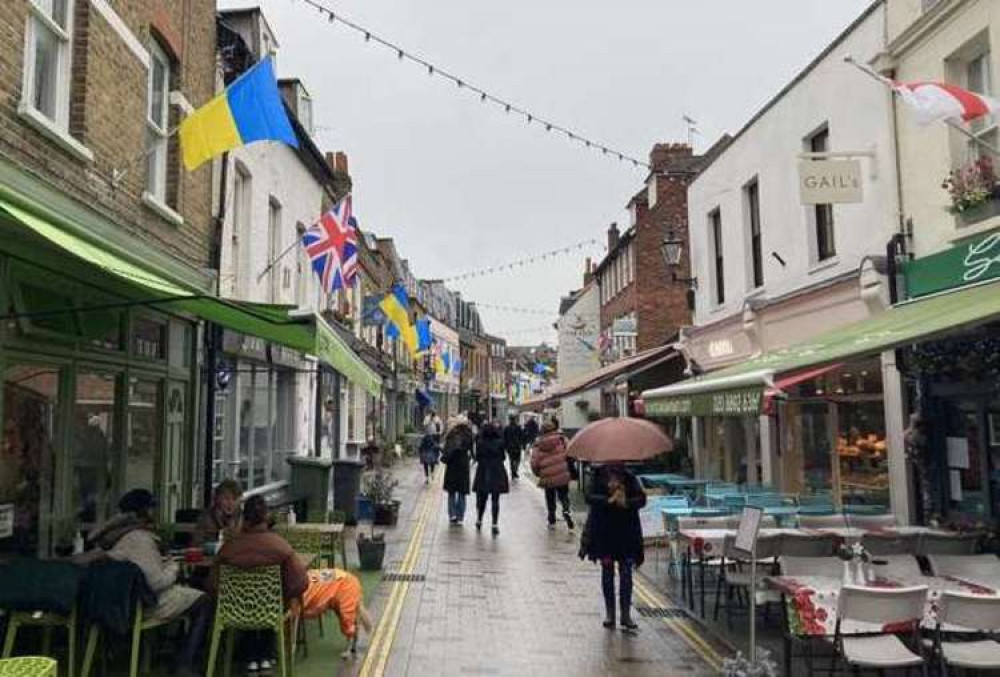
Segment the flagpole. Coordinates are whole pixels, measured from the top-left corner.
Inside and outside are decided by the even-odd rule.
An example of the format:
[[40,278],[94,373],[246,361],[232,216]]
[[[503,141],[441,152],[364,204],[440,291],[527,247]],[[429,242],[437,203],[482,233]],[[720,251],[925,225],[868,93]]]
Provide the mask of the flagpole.
[[268,264],[257,276],[256,281],[259,283],[264,276],[283,258],[294,248],[300,243],[300,239],[297,238],[277,256],[272,260]]
[[[942,121],[948,126],[976,143],[995,156],[1000,157],[1000,149],[985,141],[960,125],[951,119],[946,119]],[[891,81],[873,70],[868,66],[857,62],[851,55],[843,57],[845,62],[855,67],[862,72],[876,80],[887,87],[893,95],[898,95]]]
[[[136,164],[145,160],[156,150],[156,145],[146,149],[140,154],[130,159],[121,167],[112,169],[111,180],[112,186],[116,187],[120,184],[122,180]],[[165,142],[175,135],[179,129],[179,124],[168,131],[161,141]]]

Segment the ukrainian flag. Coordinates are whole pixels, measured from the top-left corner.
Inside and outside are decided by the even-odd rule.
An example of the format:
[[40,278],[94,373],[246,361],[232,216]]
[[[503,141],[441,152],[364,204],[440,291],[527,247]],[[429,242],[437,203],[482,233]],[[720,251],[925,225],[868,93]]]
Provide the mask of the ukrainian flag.
[[184,119],[179,128],[179,134],[185,166],[190,172],[206,161],[228,150],[262,140],[281,141],[297,149],[298,143],[279,93],[271,59],[267,57],[239,77],[222,93]]
[[401,338],[412,354],[416,354],[418,345],[417,332],[410,321],[408,296],[406,291],[398,282],[383,299],[379,305],[386,317],[388,325],[387,332],[391,338]]

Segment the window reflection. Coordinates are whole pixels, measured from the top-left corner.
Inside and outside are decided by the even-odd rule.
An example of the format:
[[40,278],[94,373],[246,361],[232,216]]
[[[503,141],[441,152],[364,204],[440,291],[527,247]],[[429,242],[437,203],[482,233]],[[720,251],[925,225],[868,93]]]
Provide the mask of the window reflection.
[[130,378],[126,439],[126,453],[122,492],[137,488],[145,488],[155,493],[156,464],[161,450],[160,422],[162,414],[162,397],[159,379],[141,378]]
[[109,503],[113,490],[113,451],[115,447],[115,432],[114,419],[118,398],[118,378],[113,374],[78,372],[76,379],[76,392],[73,417],[73,445],[71,451],[73,466],[73,487],[72,496],[75,501],[75,512],[78,520],[85,523],[94,523],[110,517]]

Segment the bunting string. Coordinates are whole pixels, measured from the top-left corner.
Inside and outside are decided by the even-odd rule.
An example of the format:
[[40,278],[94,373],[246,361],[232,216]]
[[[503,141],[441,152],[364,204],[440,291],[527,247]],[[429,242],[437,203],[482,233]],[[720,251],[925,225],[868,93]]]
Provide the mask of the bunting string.
[[511,313],[532,315],[553,316],[558,315],[553,311],[534,308],[526,308],[477,302],[471,301],[472,305],[480,309],[484,309],[503,312]]
[[465,272],[454,276],[442,278],[441,282],[453,282],[486,276],[541,262],[549,259],[579,251],[587,247],[600,244],[599,239],[591,238],[574,244],[539,253],[531,256],[501,264]]
[[399,61],[409,61],[422,67],[429,76],[438,76],[455,84],[458,90],[465,90],[479,97],[481,103],[498,107],[508,114],[513,114],[524,119],[528,125],[535,124],[541,127],[547,132],[554,132],[571,142],[622,162],[630,163],[636,168],[650,169],[649,163],[592,139],[568,127],[539,116],[525,108],[493,94],[407,50],[336,12],[319,0],[303,0],[304,4],[314,8],[325,17],[330,24],[340,24],[363,36],[365,43],[377,45],[395,54]]

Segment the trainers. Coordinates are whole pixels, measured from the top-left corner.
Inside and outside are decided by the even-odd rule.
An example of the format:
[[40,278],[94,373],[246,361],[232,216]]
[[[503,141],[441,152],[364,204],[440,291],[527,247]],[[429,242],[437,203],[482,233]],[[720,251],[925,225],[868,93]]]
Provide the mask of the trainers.
[[260,663],[260,672],[270,672],[273,665],[277,661],[263,660]]
[[259,673],[260,669],[260,664],[256,661],[250,661],[247,666],[247,672],[251,674],[255,674]]

